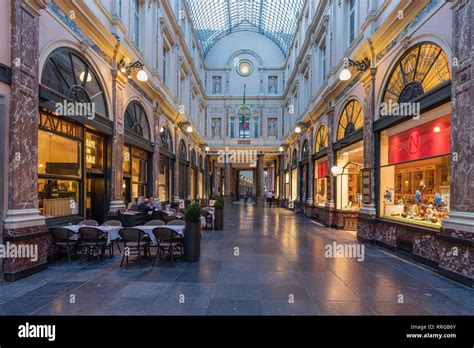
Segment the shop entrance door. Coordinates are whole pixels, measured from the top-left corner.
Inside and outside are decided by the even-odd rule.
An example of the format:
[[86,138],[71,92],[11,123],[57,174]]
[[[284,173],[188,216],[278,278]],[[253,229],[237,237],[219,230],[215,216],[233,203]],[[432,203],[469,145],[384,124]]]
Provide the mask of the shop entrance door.
[[86,201],[86,219],[92,219],[98,221],[100,224],[104,222],[105,206],[105,180],[102,175],[92,174],[88,173],[87,176]]
[[127,206],[131,201],[131,178],[129,177],[125,177],[124,175],[122,186],[122,192],[123,200]]

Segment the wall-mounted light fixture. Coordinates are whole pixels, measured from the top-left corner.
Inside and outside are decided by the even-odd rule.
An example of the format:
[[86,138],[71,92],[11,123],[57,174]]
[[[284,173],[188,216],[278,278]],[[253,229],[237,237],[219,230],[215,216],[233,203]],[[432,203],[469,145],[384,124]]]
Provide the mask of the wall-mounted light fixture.
[[188,121],[184,121],[186,122],[180,122],[179,121],[178,126],[186,131],[186,132],[191,133],[193,132],[193,129],[190,122]]
[[123,59],[119,62],[118,66],[119,70],[130,79],[132,78],[132,71],[138,69],[138,71],[136,74],[137,79],[142,82],[146,82],[148,79],[148,75],[144,69],[144,64],[138,60],[132,63],[127,63],[127,61]]
[[205,151],[206,153],[210,151],[210,149],[207,143],[204,143],[200,145],[201,149]]
[[370,61],[366,56],[364,59],[360,61],[356,61],[349,59],[346,60],[344,64],[344,68],[341,72],[339,76],[340,81],[345,81],[349,80],[352,76],[351,72],[349,68],[351,67],[355,67],[358,71],[363,72],[364,72],[370,68]]
[[299,134],[300,133],[301,133],[303,129],[307,128],[311,125],[310,124],[309,122],[305,122],[301,121],[297,123],[295,129],[295,133]]

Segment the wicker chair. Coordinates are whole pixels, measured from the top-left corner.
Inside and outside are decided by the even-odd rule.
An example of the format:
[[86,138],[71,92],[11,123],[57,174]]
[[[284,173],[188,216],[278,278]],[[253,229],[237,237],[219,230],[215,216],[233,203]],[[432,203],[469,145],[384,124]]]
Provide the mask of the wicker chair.
[[206,229],[209,229],[210,226],[211,231],[214,227],[213,226],[213,216],[209,211],[205,210],[204,210],[202,211],[201,212],[202,216],[204,216],[206,223]]
[[59,249],[59,250],[64,249],[66,250],[68,258],[68,262],[71,263],[71,259],[70,255],[72,250],[77,251],[77,247],[80,241],[71,239],[75,233],[67,229],[60,227],[52,227],[48,230],[50,230],[52,238],[53,243],[53,247]]
[[179,219],[175,216],[165,216],[164,215],[163,220],[167,225],[170,221],[177,220]]
[[177,220],[173,220],[167,223],[167,225],[184,226],[186,225],[186,222],[184,220],[180,220],[176,219]]
[[120,266],[121,268],[126,257],[127,266],[128,265],[129,255],[132,251],[137,253],[140,264],[142,263],[142,259],[141,254],[143,250],[144,256],[145,258],[150,247],[150,242],[143,231],[135,228],[123,228],[118,232],[124,245],[125,250],[130,252],[124,252],[122,258]]
[[184,239],[182,236],[172,229],[164,227],[157,227],[152,231],[158,243],[158,245],[155,260],[154,258],[153,267],[157,259],[160,258],[160,259],[168,252],[172,265],[174,260],[174,252],[176,251],[180,252],[180,257],[183,256],[184,250]]
[[[121,227],[122,225],[121,221],[117,220],[108,220],[103,223],[102,226],[112,226]],[[119,251],[121,254],[121,251],[120,244],[118,239],[111,241],[112,246],[111,247],[112,252],[112,256],[114,255],[113,244],[116,244]]]
[[165,222],[161,220],[152,220],[148,222],[144,225],[147,226],[164,226],[165,224]]
[[95,220],[90,219],[88,220],[84,220],[79,223],[78,224],[78,225],[83,226],[99,226],[99,223]]
[[[99,262],[101,259],[101,255],[103,256],[107,247],[107,235],[102,231],[94,227],[86,226],[79,229],[80,238],[81,238],[80,244],[81,252],[80,258],[80,262],[82,262],[83,256],[86,251],[87,255],[93,257],[96,252],[97,256]],[[112,253],[109,246],[109,252],[112,257]],[[89,254],[92,252],[92,255]]]

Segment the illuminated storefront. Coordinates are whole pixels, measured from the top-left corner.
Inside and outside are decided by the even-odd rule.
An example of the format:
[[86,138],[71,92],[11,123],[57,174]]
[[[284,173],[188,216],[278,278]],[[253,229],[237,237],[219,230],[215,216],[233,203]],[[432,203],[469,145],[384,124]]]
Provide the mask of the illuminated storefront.
[[174,166],[174,154],[172,153],[173,145],[170,132],[167,126],[160,129],[160,162],[159,189],[158,195],[160,202],[164,202],[169,203],[172,199],[172,181]]
[[327,159],[326,152],[328,145],[328,132],[327,128],[324,124],[319,126],[318,130],[316,134],[315,149],[315,155],[313,156],[314,162],[314,196],[313,200],[315,206],[325,206],[327,199],[327,187],[328,167],[328,163]]
[[298,151],[294,150],[292,155],[291,166],[291,175],[290,180],[291,178],[291,190],[289,200],[294,202],[296,199],[298,195],[297,189],[298,185],[298,179],[297,158],[297,152]]
[[307,200],[308,187],[309,179],[308,181],[309,175],[309,147],[308,142],[306,139],[303,144],[301,153],[300,174],[300,202],[305,204]]

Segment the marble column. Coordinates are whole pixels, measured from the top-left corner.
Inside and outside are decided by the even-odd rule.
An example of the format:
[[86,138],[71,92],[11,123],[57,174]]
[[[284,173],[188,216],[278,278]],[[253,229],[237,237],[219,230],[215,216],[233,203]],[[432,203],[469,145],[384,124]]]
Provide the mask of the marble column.
[[204,164],[203,162],[204,168],[204,184],[203,191],[204,189],[203,195],[203,199],[207,202],[211,194],[210,191],[210,175],[209,164],[210,166],[209,159],[207,153],[204,156]]
[[181,197],[180,196],[179,188],[180,184],[179,182],[180,178],[180,174],[179,149],[179,141],[180,143],[179,131],[177,127],[175,127],[175,155],[174,176],[174,191],[173,200],[174,202],[178,202]]
[[264,175],[263,170],[264,172],[263,164],[264,154],[260,152],[257,156],[256,180],[256,205],[259,206],[265,206],[264,187]]
[[472,0],[456,0],[452,4],[453,18],[452,38],[453,46],[453,60],[456,59],[456,64],[452,64],[452,100],[451,127],[451,168],[450,193],[450,208],[449,217],[442,222],[440,234],[446,236],[440,241],[439,264],[439,272],[453,278],[472,283],[474,276],[473,272],[474,256],[472,244],[474,237],[474,164],[474,141],[473,137],[474,129],[474,107],[472,102],[474,94],[473,74],[474,68],[474,5]]
[[334,138],[334,109],[332,108],[328,111],[327,116],[328,122],[327,126],[328,130],[328,142],[327,155],[328,167],[327,190],[327,197],[325,207],[329,209],[335,209],[335,196],[337,192],[335,188],[336,182],[336,177],[331,174],[331,169],[336,163],[334,150],[333,146]]
[[213,190],[213,196],[216,197],[220,195],[219,190],[219,181],[220,175],[219,177],[218,173],[220,170],[221,169],[217,167],[216,160],[213,160],[214,165],[213,166],[213,177],[214,181]]
[[47,267],[48,235],[44,217],[40,215],[38,200],[38,175],[37,171],[38,151],[39,73],[38,57],[39,53],[38,43],[40,10],[46,6],[42,1],[31,1],[11,0],[11,38],[10,47],[12,76],[10,96],[8,167],[8,200],[3,227],[3,242],[11,247],[26,247],[30,250],[37,250],[37,257],[23,258],[3,258],[3,265],[4,279],[10,281],[16,280]]
[[375,81],[377,69],[371,68],[362,81],[365,92],[363,110],[364,114],[363,135],[363,141],[364,161],[362,189],[363,199],[363,205],[359,212],[358,230],[357,235],[362,239],[368,241],[374,239],[374,230],[376,214],[375,197],[375,134],[373,128],[375,113]]
[[231,178],[232,174],[231,176],[232,171],[231,164],[228,159],[226,155],[225,157],[224,174],[224,197],[225,205],[227,206],[231,205],[231,184],[232,186]]
[[160,168],[160,123],[160,114],[158,105],[155,103],[153,110],[153,127],[154,141],[153,145],[152,170],[152,191],[151,196],[158,200],[159,198],[159,190]]
[[127,82],[118,72],[118,70],[112,70],[112,99],[113,125],[112,148],[111,175],[111,187],[112,197],[109,212],[116,212],[121,209],[125,208],[125,203],[123,200],[122,192],[123,172],[124,148],[124,105],[123,94],[125,85]]
[[279,194],[279,202],[282,206],[285,195],[285,183],[284,164],[284,157],[285,157],[284,153],[280,153],[278,157],[278,161],[279,181],[279,185],[280,189]]

